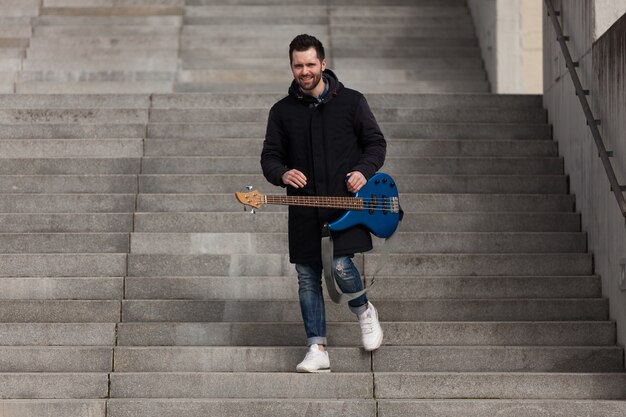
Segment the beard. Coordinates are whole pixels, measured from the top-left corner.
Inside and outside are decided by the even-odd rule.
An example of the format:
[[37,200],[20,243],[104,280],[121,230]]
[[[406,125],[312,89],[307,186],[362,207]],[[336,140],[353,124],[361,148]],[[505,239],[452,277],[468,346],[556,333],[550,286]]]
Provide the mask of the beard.
[[314,74],[312,79],[305,80],[299,79],[297,80],[298,84],[303,91],[311,91],[315,89],[319,84],[322,79],[322,75],[323,74],[319,73],[318,74]]

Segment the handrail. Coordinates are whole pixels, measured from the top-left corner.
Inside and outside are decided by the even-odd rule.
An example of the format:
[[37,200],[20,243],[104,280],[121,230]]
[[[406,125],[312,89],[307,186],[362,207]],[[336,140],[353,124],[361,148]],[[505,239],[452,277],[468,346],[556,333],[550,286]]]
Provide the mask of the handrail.
[[626,186],[620,186],[616,176],[609,157],[612,156],[606,149],[598,128],[599,121],[595,119],[586,97],[589,93],[589,90],[583,90],[581,82],[575,69],[579,63],[574,63],[566,43],[570,38],[564,35],[558,17],[561,13],[555,10],[552,0],[544,0],[548,11],[548,15],[552,22],[570,75],[572,79],[575,89],[596,145],[611,186],[611,190],[614,194],[622,214],[626,219],[626,200],[622,192],[626,190]]

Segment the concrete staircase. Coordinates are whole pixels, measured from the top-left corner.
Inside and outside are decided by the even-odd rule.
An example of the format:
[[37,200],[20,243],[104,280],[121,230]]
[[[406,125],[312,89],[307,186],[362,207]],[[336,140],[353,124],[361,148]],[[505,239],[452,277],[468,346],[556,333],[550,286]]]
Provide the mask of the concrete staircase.
[[184,0],[44,0],[38,17],[34,19],[33,34],[17,87],[17,93],[136,93],[171,92],[178,66],[178,47]]
[[[176,91],[205,91],[201,94],[25,94],[0,96],[0,411],[8,416],[290,416],[487,416],[534,417],[548,415],[623,416],[626,410],[626,379],[622,348],[615,345],[615,325],[610,319],[572,196],[539,96],[489,96],[467,11],[462,1],[394,1],[395,6],[376,7],[377,1],[312,3],[328,14],[306,13],[285,1],[230,0],[227,6],[210,1],[95,1],[46,0],[35,29],[32,46],[54,33],[69,38],[90,28],[106,36],[134,36],[170,30],[181,21],[180,68],[169,82]],[[283,192],[264,181],[258,163],[268,108],[285,93],[289,77],[285,48],[292,34],[319,28],[340,79],[365,91],[390,145],[385,170],[397,179],[406,215],[387,264],[369,295],[379,311],[386,337],[384,346],[371,355],[359,348],[359,326],[345,307],[327,303],[332,374],[296,375],[294,368],[305,352],[294,271],[286,257],[286,209],[269,205],[252,217],[237,204],[232,193],[251,183],[263,193]],[[66,77],[74,70],[51,67],[55,77],[18,82],[18,91],[121,91],[131,80],[100,79],[80,82]],[[374,270],[379,254],[357,255],[358,266],[367,274]],[[88,63],[96,58],[69,45],[67,63],[83,53]],[[146,73],[175,72],[160,59]],[[102,67],[84,67],[109,74],[106,64],[118,62],[105,52]],[[147,23],[162,20],[173,24],[156,29]],[[96,24],[120,17],[120,26]],[[294,28],[272,26],[288,19]],[[216,45],[228,44],[230,56]],[[41,72],[49,71],[41,55]]]
[[22,63],[25,56],[25,51],[28,46],[32,31],[31,24],[33,17],[38,15],[40,0],[0,0],[0,94],[14,93],[19,72],[22,68]]

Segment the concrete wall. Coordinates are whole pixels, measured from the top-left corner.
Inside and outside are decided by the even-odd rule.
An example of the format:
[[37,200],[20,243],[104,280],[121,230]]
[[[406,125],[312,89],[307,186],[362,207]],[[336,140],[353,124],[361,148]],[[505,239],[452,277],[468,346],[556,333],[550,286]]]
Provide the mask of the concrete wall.
[[[546,16],[544,20],[544,104],[548,111],[560,152],[564,156],[566,172],[569,176],[571,192],[576,195],[577,210],[582,214],[582,229],[588,233],[589,250],[594,256],[595,272],[602,276],[603,294],[610,299],[610,317],[617,321],[619,344],[626,346],[626,291],[620,288],[621,269],[620,260],[626,258],[626,225],[609,185],[606,175],[564,62],[552,24]],[[561,11],[561,22],[565,35],[570,36],[569,46],[573,59],[581,62],[578,71],[583,87],[592,91],[589,100],[596,119],[601,119],[600,130],[607,148],[616,152],[612,162],[620,184],[626,184],[626,117],[626,89],[624,81],[626,74],[626,17],[622,17],[608,32],[610,19],[626,13],[626,1],[554,0],[555,8]]]
[[542,37],[541,10],[542,0],[469,0],[468,3],[473,19],[490,83],[492,92],[497,93],[529,93],[540,94],[542,90]]

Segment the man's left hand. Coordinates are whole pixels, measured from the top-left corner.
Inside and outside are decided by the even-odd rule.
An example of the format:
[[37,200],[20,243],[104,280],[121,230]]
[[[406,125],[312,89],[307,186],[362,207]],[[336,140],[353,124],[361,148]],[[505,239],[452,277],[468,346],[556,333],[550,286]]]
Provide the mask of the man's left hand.
[[367,181],[362,173],[358,171],[354,171],[346,174],[346,182],[347,188],[351,193],[355,193],[359,191],[367,182]]

